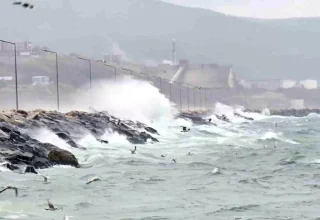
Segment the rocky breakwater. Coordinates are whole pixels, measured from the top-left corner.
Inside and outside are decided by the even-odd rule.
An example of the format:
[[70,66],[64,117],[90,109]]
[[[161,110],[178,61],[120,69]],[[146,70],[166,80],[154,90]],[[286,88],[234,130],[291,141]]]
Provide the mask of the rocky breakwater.
[[303,117],[307,116],[312,113],[320,114],[320,109],[284,109],[282,110],[270,110],[270,114],[273,115],[288,116],[299,117]]
[[[211,111],[205,111],[207,112],[201,111],[194,111],[192,112],[181,112],[175,117],[177,118],[181,118],[189,120],[191,120],[193,124],[201,125],[204,124],[208,124],[210,123],[209,120],[208,116],[210,115]],[[206,119],[207,117],[208,119]]]
[[76,157],[71,152],[61,149],[57,146],[47,143],[43,143],[35,139],[31,138],[29,134],[36,129],[48,129],[54,133],[71,147],[81,150],[86,150],[86,148],[76,143],[80,139],[89,134],[93,135],[97,140],[104,144],[109,144],[108,140],[100,139],[107,129],[113,132],[116,132],[127,137],[128,141],[134,144],[145,144],[147,141],[158,142],[156,138],[152,136],[154,134],[159,135],[157,130],[139,122],[135,122],[128,120],[124,121],[110,115],[106,112],[101,112],[91,113],[75,111],[64,113],[53,111],[34,110],[29,112],[20,110],[10,110],[12,111],[0,112],[0,163],[5,164],[6,167],[13,170],[17,169],[21,166],[31,166],[37,169],[47,168],[54,165],[69,165],[79,168],[80,166]]
[[[320,114],[320,109],[283,109],[279,110],[270,110],[270,115],[286,116],[299,117],[304,117],[309,115],[310,114],[314,113],[316,114]],[[262,113],[262,111],[260,110],[244,110],[247,112]]]

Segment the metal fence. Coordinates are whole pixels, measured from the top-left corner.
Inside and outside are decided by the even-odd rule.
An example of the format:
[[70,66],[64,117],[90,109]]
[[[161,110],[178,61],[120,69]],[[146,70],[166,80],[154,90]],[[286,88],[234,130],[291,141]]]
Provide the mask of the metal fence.
[[[203,110],[212,108],[214,101],[212,94],[212,90],[208,88],[202,88],[195,85],[191,85],[180,82],[171,82],[167,79],[130,69],[124,68],[120,65],[115,66],[104,61],[97,61],[84,58],[80,56],[70,56],[60,55],[53,51],[46,49],[37,55],[21,56],[15,50],[16,60],[11,54],[6,56],[2,55],[0,58],[0,63],[5,63],[2,69],[1,75],[11,77],[11,80],[4,80],[0,77],[0,109],[26,109],[31,102],[33,108],[46,108],[59,110],[61,106],[66,105],[70,102],[69,93],[76,95],[79,91],[87,90],[89,93],[93,86],[92,82],[102,80],[121,82],[127,77],[148,82],[159,89],[159,91],[171,101],[179,110]],[[49,76],[51,80],[47,85],[41,87],[33,85],[32,76]],[[82,86],[89,85],[86,87]],[[12,42],[7,42],[13,44]]]

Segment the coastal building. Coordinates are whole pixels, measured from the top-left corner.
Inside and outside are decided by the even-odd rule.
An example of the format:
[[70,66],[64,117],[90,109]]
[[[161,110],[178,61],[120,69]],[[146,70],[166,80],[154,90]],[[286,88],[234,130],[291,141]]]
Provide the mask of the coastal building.
[[310,89],[317,89],[318,87],[317,80],[314,80],[309,79],[300,81],[292,80],[284,80],[282,81],[282,85],[281,87],[285,89],[297,88]]
[[308,89],[317,89],[318,85],[317,87],[317,80],[316,80],[306,79],[308,80],[303,80],[299,82],[299,83],[301,87],[301,88]]
[[281,83],[281,88],[287,89],[290,88],[294,88],[296,86],[297,82],[296,80],[283,80]]
[[179,77],[175,80],[189,84],[207,88],[235,88],[235,74],[233,73],[232,66],[222,66],[215,64],[204,64],[198,65],[190,64],[187,60],[183,60],[179,62],[185,68],[181,72]]

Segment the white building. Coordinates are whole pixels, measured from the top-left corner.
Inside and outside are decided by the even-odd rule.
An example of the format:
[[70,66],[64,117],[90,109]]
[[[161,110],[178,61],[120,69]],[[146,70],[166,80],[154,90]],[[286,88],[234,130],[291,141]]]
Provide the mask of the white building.
[[281,87],[285,89],[292,88],[296,86],[297,81],[293,80],[283,80],[282,83]]
[[299,83],[302,88],[309,89],[317,89],[317,80],[306,79],[308,80],[303,80],[299,82]]

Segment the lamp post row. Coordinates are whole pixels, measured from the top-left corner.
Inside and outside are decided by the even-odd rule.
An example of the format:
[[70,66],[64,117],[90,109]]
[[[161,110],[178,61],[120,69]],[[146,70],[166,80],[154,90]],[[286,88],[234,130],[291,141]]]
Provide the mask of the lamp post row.
[[[15,70],[15,83],[16,103],[16,107],[17,111],[19,109],[18,86],[18,79],[17,60],[17,56],[16,43],[3,40],[0,40],[0,42],[6,43],[10,44],[14,46]],[[43,49],[43,51],[48,53],[55,54],[56,62],[56,90],[57,102],[57,106],[58,112],[60,109],[59,85],[59,75],[58,56],[57,52],[51,51],[52,50]],[[178,82],[180,86],[179,94],[179,98],[180,108],[182,111],[182,84],[193,87],[193,104],[194,110],[196,110],[195,89],[197,88],[200,90],[203,88],[199,87],[180,82]],[[92,71],[91,60],[89,59],[84,58],[80,57],[77,57],[77,59],[87,61],[89,64],[89,71],[90,91],[91,96],[92,94]],[[116,66],[105,64],[105,61],[101,60],[97,61],[97,62],[101,61],[103,62],[105,66],[109,67],[114,68],[114,78],[116,82],[117,80],[117,70]],[[187,93],[188,111],[190,107],[189,102],[190,102],[189,97],[189,90],[187,86]],[[160,81],[160,92],[163,92],[162,83],[163,78],[159,77],[158,77]],[[170,101],[172,101],[172,92],[171,83],[169,83],[170,89]],[[131,76],[133,76],[133,71],[129,69],[123,68],[122,69],[122,70],[127,71],[131,73]],[[201,91],[200,92],[200,107],[202,110],[202,102]],[[149,82],[150,80],[150,75],[145,73],[140,72],[140,74],[147,75],[148,79]],[[207,97],[205,97],[205,107],[208,108],[207,103]],[[205,89],[205,95],[207,95],[206,90],[208,89]]]

